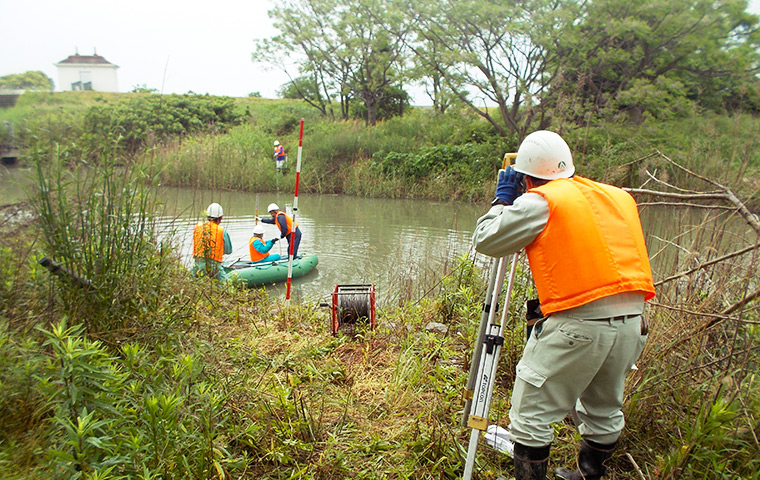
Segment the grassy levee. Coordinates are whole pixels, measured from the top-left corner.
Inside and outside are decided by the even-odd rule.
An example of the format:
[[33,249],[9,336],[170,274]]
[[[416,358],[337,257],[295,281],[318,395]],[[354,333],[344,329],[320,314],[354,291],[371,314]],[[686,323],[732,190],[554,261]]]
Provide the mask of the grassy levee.
[[[170,244],[159,242],[150,219],[153,184],[168,183],[224,189],[284,188],[293,175],[275,176],[270,153],[274,137],[287,145],[292,169],[300,117],[307,119],[303,182],[310,190],[360,195],[483,200],[493,196],[493,179],[501,154],[517,145],[492,137],[482,121],[466,116],[440,117],[422,109],[371,128],[355,122],[322,122],[294,102],[237,99],[241,112],[248,108],[247,120],[220,133],[205,132],[153,141],[133,157],[118,146],[118,135],[102,135],[96,162],[81,163],[93,150],[79,148],[72,130],[27,131],[29,162],[38,169],[38,182],[30,201],[35,217],[4,215],[0,226],[0,478],[162,479],[460,479],[470,430],[459,427],[464,387],[485,291],[484,273],[472,257],[452,259],[440,271],[417,278],[415,288],[392,305],[380,305],[375,331],[363,325],[331,335],[328,310],[309,304],[285,304],[256,289],[239,289],[188,275]],[[645,352],[628,378],[625,403],[626,429],[610,464],[611,480],[758,478],[760,470],[758,265],[758,249],[711,264],[723,254],[757,245],[757,232],[736,228],[732,211],[673,208],[646,233],[658,295],[646,308],[651,328]],[[633,128],[624,124],[564,131],[575,152],[580,174],[636,187],[653,182],[646,172],[684,188],[705,191],[715,187],[675,167],[657,151],[693,171],[732,188],[748,204],[757,206],[759,119],[746,116],[707,116]],[[525,259],[520,262],[490,418],[505,426],[515,368],[524,344],[524,301],[535,296]],[[573,466],[579,442],[577,431],[568,419],[557,424],[550,466]],[[511,459],[484,446],[479,449],[475,478],[491,480],[512,474]],[[76,276],[49,273],[37,261],[49,255]],[[429,321],[446,325],[446,334],[426,330]],[[399,270],[394,285],[408,285],[406,272]],[[642,215],[656,215],[655,206],[642,206]]]
[[[518,138],[500,138],[486,121],[463,109],[452,108],[444,115],[423,107],[410,108],[406,114],[369,127],[357,120],[333,121],[320,117],[316,110],[296,100],[238,99],[189,95],[109,94],[70,92],[22,95],[16,107],[0,111],[0,119],[13,121],[22,150],[29,159],[36,153],[48,156],[63,151],[75,164],[81,157],[93,162],[102,157],[101,149],[107,142],[115,145],[120,162],[145,165],[158,172],[162,184],[246,191],[292,191],[294,183],[300,118],[305,122],[300,189],[306,192],[337,193],[375,197],[445,199],[482,202],[491,199],[495,188],[492,181],[504,152],[517,150]],[[558,121],[552,128],[561,132],[571,146],[579,174],[625,186],[637,186],[647,180],[646,170],[664,173],[675,183],[693,180],[651,154],[659,152],[691,170],[724,183],[755,207],[760,203],[755,193],[758,189],[760,119],[749,115],[722,115],[707,113],[663,121],[648,120],[634,126],[624,120],[601,120],[580,126]],[[272,156],[272,141],[281,141],[289,154],[284,176],[276,173]]]

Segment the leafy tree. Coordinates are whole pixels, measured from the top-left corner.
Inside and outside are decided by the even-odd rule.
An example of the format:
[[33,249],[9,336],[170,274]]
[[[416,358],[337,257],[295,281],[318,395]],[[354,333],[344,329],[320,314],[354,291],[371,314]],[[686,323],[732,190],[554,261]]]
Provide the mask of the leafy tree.
[[348,118],[350,98],[362,99],[367,112],[367,124],[376,124],[379,108],[389,87],[402,81],[402,67],[405,53],[403,36],[405,21],[404,15],[389,2],[381,0],[350,0],[342,2],[335,0],[287,0],[278,8],[269,12],[281,34],[258,43],[253,55],[254,61],[268,61],[283,68],[285,59],[294,56],[300,56],[300,73],[309,76],[316,88],[312,89],[312,103],[325,112],[331,97],[339,98],[342,118]]
[[[388,86],[383,93],[381,102],[379,102],[377,110],[377,120],[385,120],[397,116],[401,116],[409,105],[409,95],[404,89],[399,86]],[[367,112],[365,104],[356,103],[352,109],[352,116],[359,118],[367,118]]]
[[537,122],[539,127],[547,127],[549,120],[541,100],[558,72],[557,55],[551,47],[552,41],[564,24],[574,19],[572,12],[577,2],[557,0],[525,0],[510,2],[495,0],[462,0],[454,2],[439,2],[435,0],[398,0],[399,8],[410,13],[410,23],[416,36],[411,46],[418,58],[417,64],[429,69],[429,77],[441,81],[461,101],[491,123],[500,135],[509,136],[515,131],[520,138]]
[[[289,76],[294,87],[302,85],[302,77],[310,78],[315,85],[315,89],[307,88],[304,92],[312,91],[312,95],[299,96],[326,115],[334,116],[329,100],[334,96],[339,98],[342,118],[347,119],[349,115],[348,65],[352,59],[343,59],[338,40],[331,34],[332,30],[330,13],[337,2],[330,0],[293,0],[284,3],[274,10],[269,11],[269,15],[281,33],[271,38],[257,41],[251,60],[282,70]],[[298,69],[301,74],[294,78],[286,61],[294,56],[299,63]]]
[[327,104],[320,92],[319,79],[313,76],[303,75],[292,80],[283,85],[277,93],[282,98],[301,99],[320,110],[323,116],[327,116]]
[[552,44],[562,62],[561,73],[551,98],[556,101],[563,97],[577,100],[571,115],[582,116],[588,111],[599,112],[608,107],[628,112],[634,121],[639,121],[644,114],[656,116],[682,107],[686,99],[712,109],[730,108],[737,98],[748,98],[750,105],[757,101],[758,80],[756,74],[760,66],[758,17],[746,13],[747,0],[645,0],[634,2],[627,0],[595,0],[583,4],[579,22],[569,25]]
[[433,65],[427,64],[425,58],[438,58],[437,50],[441,47],[435,42],[435,38],[430,38],[426,40],[422,39],[422,44],[416,47],[426,54],[415,55],[412,60],[412,66],[407,72],[409,79],[418,82],[424,89],[429,98],[433,101],[433,109],[440,113],[445,113],[448,108],[454,103],[455,99],[454,93],[457,89],[447,88],[444,77],[441,73],[436,70]]
[[53,90],[54,86],[53,80],[41,71],[28,71],[22,74],[12,74],[0,77],[0,88],[11,89],[38,90],[44,90],[49,91]]

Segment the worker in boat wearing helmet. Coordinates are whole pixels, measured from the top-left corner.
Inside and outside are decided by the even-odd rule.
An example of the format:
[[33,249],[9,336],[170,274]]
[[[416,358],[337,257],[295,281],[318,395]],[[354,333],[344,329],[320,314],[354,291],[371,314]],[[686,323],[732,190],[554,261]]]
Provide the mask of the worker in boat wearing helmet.
[[264,218],[260,220],[264,223],[276,225],[280,230],[281,234],[280,238],[287,238],[288,244],[288,251],[290,255],[291,244],[293,249],[292,253],[294,258],[297,258],[298,254],[298,250],[302,235],[297,223],[288,215],[280,210],[277,204],[273,203],[268,206],[268,211],[272,218]]
[[253,229],[253,235],[249,241],[249,247],[250,257],[252,262],[273,262],[281,259],[280,254],[270,254],[269,252],[272,248],[279,238],[274,238],[265,242],[263,239],[264,231],[264,227],[258,223]]
[[515,165],[500,171],[496,196],[489,211],[477,221],[472,243],[478,252],[494,257],[503,257],[525,249],[538,293],[543,317],[534,326],[519,362],[511,400],[509,438],[514,444],[515,477],[520,480],[545,478],[554,431],[552,426],[572,412],[582,438],[576,470],[556,469],[557,477],[570,480],[600,479],[607,473],[604,463],[611,455],[624,425],[622,406],[625,377],[643,349],[647,336],[646,322],[642,315],[645,301],[655,296],[647,252],[636,203],[628,193],[619,188],[576,176],[571,151],[560,135],[549,131],[537,131],[527,136],[518,149]]
[[286,159],[286,154],[284,148],[279,141],[275,140],[274,143],[274,149],[273,156],[275,160],[276,164],[276,168],[278,172],[282,170],[284,164]]
[[198,275],[204,274],[222,279],[223,271],[220,267],[224,254],[232,254],[232,244],[227,230],[220,225],[223,217],[223,207],[217,203],[211,203],[206,210],[207,221],[203,223],[199,222],[194,229],[193,238],[193,253],[194,261],[193,274]]

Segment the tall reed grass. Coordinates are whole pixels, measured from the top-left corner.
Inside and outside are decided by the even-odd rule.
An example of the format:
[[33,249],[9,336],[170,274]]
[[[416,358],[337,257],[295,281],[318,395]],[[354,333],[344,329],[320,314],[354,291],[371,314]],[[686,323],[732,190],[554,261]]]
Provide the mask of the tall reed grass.
[[114,160],[94,167],[80,166],[69,169],[66,155],[60,154],[49,162],[38,159],[36,166],[37,188],[31,202],[36,214],[42,242],[38,249],[40,254],[62,265],[67,273],[58,277],[58,293],[67,313],[78,323],[83,321],[90,335],[106,335],[140,326],[142,319],[153,318],[153,313],[165,308],[172,273],[176,270],[178,263],[169,244],[161,242],[151,220],[157,203],[150,186],[154,182],[150,171],[136,167],[130,168],[116,167]]
[[760,261],[758,250],[681,275],[726,253],[757,244],[757,233],[748,228],[742,233],[742,222],[728,214],[686,211],[670,212],[670,221],[651,232],[650,249],[658,294],[648,311],[652,325],[646,349],[628,385],[627,428],[624,434],[626,446],[632,457],[643,463],[646,475],[664,479],[687,478],[756,478],[760,460],[760,445],[756,433],[760,424],[756,414],[760,405],[760,395],[757,384],[760,367],[759,329],[760,311],[754,304],[742,305],[741,301],[758,288],[757,274]]

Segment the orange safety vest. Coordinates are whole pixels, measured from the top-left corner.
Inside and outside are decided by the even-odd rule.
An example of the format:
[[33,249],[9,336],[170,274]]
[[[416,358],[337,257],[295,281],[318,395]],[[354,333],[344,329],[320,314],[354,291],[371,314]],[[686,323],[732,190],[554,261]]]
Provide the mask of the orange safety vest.
[[292,218],[281,211],[279,211],[276,216],[275,219],[275,223],[278,227],[279,229],[279,218],[278,220],[279,215],[284,215],[286,220],[287,227],[287,231],[285,235],[286,236],[290,234],[292,232],[298,227],[298,223],[294,223]]
[[635,200],[622,189],[576,176],[570,179],[559,179],[529,190],[545,197],[549,205],[549,218],[543,231],[526,249],[531,269],[538,292],[542,311],[545,315],[577,307],[610,295],[633,291],[644,292],[647,301],[655,296],[648,256]]
[[285,156],[284,149],[285,148],[281,145],[276,146],[278,147],[274,147],[274,155],[279,158]]
[[255,262],[261,260],[269,255],[269,253],[262,253],[255,249],[254,243],[258,241],[263,245],[266,243],[260,238],[255,236],[250,239],[249,245],[249,249],[251,261]]
[[224,251],[224,228],[212,221],[208,221],[204,223],[198,223],[194,229],[193,256],[211,259],[222,263]]

